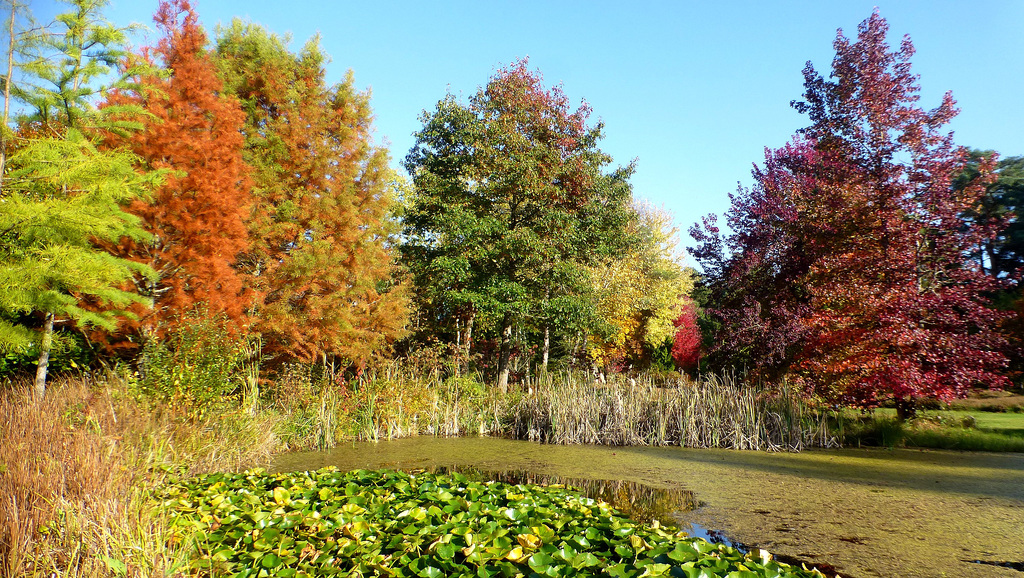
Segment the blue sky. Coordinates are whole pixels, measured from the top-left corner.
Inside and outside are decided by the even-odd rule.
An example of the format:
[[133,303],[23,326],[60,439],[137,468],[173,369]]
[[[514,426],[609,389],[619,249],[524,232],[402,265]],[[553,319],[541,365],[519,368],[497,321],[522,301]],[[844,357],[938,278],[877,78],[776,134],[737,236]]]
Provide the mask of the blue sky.
[[[902,0],[898,1],[820,0],[764,2],[684,2],[526,1],[483,0],[450,2],[195,0],[200,20],[209,29],[238,17],[264,25],[273,32],[291,35],[294,50],[317,32],[331,58],[327,80],[337,82],[351,68],[358,87],[371,89],[378,142],[387,142],[396,168],[411,146],[422,110],[431,108],[448,91],[466,97],[487,81],[496,68],[526,56],[549,84],[561,83],[574,105],[585,99],[607,126],[603,148],[621,164],[637,159],[634,194],[673,213],[685,247],[689,240],[684,231],[704,214],[725,211],[738,182],[749,186],[751,164],[762,160],[764,147],[781,147],[807,121],[788,106],[802,95],[802,68],[809,59],[819,71],[829,72],[837,27],[851,37],[876,4],[890,25],[890,43],[909,33],[918,51],[912,62],[922,81],[922,107],[936,107],[944,91],[952,90],[962,112],[951,125],[959,144],[997,150],[1007,156],[1024,153],[1024,1]],[[135,21],[150,26],[157,0],[111,0],[106,18],[122,26]],[[33,8],[40,18],[53,13],[53,0],[34,1]]]

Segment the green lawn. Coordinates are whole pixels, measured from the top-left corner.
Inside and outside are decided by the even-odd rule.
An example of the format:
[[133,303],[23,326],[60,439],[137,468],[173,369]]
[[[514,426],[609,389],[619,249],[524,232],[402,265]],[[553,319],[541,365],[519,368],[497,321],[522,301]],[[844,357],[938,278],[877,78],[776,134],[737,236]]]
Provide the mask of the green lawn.
[[[997,412],[955,410],[923,410],[918,412],[918,417],[940,417],[955,420],[962,420],[969,416],[975,419],[977,429],[984,431],[1024,436],[1024,413]],[[891,408],[880,408],[875,410],[875,414],[880,417],[895,417],[895,410]]]

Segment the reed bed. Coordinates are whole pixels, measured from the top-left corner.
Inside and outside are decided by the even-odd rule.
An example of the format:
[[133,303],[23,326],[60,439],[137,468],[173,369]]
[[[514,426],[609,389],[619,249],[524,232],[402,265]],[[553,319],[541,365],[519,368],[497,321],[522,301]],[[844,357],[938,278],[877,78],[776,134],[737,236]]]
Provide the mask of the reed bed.
[[713,377],[697,382],[682,379],[656,384],[650,377],[630,378],[616,376],[608,384],[597,383],[585,373],[543,377],[530,384],[530,393],[512,408],[506,434],[513,438],[559,444],[638,445],[669,445],[697,448],[720,448],[775,451],[784,450],[797,451],[806,447],[837,447],[840,441],[831,434],[825,417],[812,410],[794,393],[788,390],[741,386],[731,377]]

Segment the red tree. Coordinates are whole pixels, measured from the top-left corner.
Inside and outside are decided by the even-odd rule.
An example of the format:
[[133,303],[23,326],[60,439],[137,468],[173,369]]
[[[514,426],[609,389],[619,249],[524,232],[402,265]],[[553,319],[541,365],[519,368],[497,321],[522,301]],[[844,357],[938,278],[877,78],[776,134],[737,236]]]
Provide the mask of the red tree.
[[746,358],[756,369],[796,375],[812,390],[828,398],[868,408],[886,400],[894,400],[904,417],[919,397],[946,399],[963,395],[974,385],[1001,386],[1005,344],[994,329],[1001,315],[987,306],[984,295],[998,286],[968,256],[996,232],[997,226],[971,226],[963,216],[981,200],[989,163],[983,163],[979,177],[965,186],[952,186],[967,162],[967,151],[953,145],[952,135],[939,130],[957,113],[949,93],[934,111],[926,112],[917,106],[919,88],[909,66],[914,47],[906,37],[897,52],[890,52],[885,40],[887,25],[877,12],[860,25],[855,43],[838,33],[831,80],[823,79],[809,63],[805,70],[805,101],[793,104],[813,122],[795,143],[768,154],[764,170],[755,169],[756,187],[735,197],[728,221],[734,233],[722,240],[712,222],[691,232],[700,244],[694,252],[705,268],[714,309],[722,325],[721,342],[735,353],[755,353]]
[[164,183],[150,201],[135,201],[128,209],[142,218],[154,241],[140,245],[126,240],[115,251],[152,266],[159,274],[159,280],[142,290],[154,298],[154,307],[143,319],[143,326],[162,332],[201,303],[210,314],[225,314],[236,328],[244,324],[253,298],[235,264],[238,256],[248,248],[248,232],[245,224],[251,204],[249,170],[242,157],[244,115],[236,98],[224,94],[210,55],[205,51],[206,37],[188,0],[163,0],[153,20],[164,34],[156,47],[143,50],[142,58],[171,72],[166,78],[154,75],[138,79],[138,90],[112,94],[107,104],[140,104],[149,114],[143,130],[134,133],[125,140],[112,134],[107,143],[112,146],[127,144],[152,169],[169,169]]
[[722,238],[715,215],[704,218],[703,227],[694,225],[689,232],[699,245],[689,249],[702,268],[701,286],[707,294],[704,310],[716,322],[715,338],[707,353],[709,365],[718,370],[740,366],[767,380],[778,379],[788,371],[807,329],[804,320],[810,313],[809,296],[804,279],[813,257],[801,226],[806,220],[801,208],[802,191],[813,191],[813,169],[817,155],[808,142],[799,141],[777,150],[766,150],[765,166],[753,168],[754,186],[729,196],[733,204],[725,216],[731,235]]
[[701,350],[701,332],[697,322],[697,312],[695,304],[691,301],[686,301],[679,316],[674,322],[676,330],[671,351],[672,358],[678,368],[689,371],[695,369],[700,358]]
[[1004,345],[994,329],[1001,315],[987,306],[983,294],[996,288],[996,282],[966,257],[995,233],[996,227],[969,226],[963,215],[980,202],[991,166],[982,167],[981,175],[964,188],[952,185],[968,162],[967,150],[954,145],[952,135],[939,129],[958,113],[948,92],[939,107],[927,113],[917,105],[919,86],[909,63],[915,49],[905,36],[898,51],[890,52],[885,39],[888,27],[877,11],[859,26],[856,43],[838,34],[831,78],[828,82],[809,65],[805,69],[805,102],[795,103],[796,109],[809,115],[813,125],[804,130],[828,171],[816,184],[815,196],[829,200],[830,207],[809,216],[808,238],[822,247],[807,276],[813,312],[807,322],[813,336],[806,344],[800,365],[804,379],[820,392],[861,406],[873,406],[883,399],[893,399],[904,415],[918,397],[950,398],[963,396],[974,385],[1000,386],[1007,380],[998,373],[1007,361],[999,349]]

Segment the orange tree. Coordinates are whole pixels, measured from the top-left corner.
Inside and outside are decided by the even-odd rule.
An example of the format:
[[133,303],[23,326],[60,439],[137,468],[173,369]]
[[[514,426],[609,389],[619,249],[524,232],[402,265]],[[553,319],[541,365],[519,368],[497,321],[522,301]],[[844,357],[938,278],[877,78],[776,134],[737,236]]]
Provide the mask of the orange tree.
[[158,280],[138,279],[141,293],[153,298],[153,309],[140,312],[141,327],[163,335],[201,303],[209,314],[223,314],[236,330],[246,324],[254,299],[235,263],[250,245],[245,224],[251,208],[249,169],[242,157],[244,115],[237,99],[223,93],[214,62],[205,48],[206,37],[188,0],[166,0],[161,2],[154,19],[163,36],[155,47],[145,49],[140,57],[154,70],[157,65],[169,72],[165,75],[152,74],[137,79],[133,90],[114,93],[107,100],[107,106],[139,105],[146,111],[143,130],[123,136],[109,134],[106,145],[113,147],[127,145],[151,169],[167,169],[167,177],[151,198],[135,201],[127,208],[141,219],[151,236],[145,243],[125,238],[111,250],[117,254],[148,265],[159,273]]
[[226,92],[241,100],[243,112],[244,158],[252,167],[254,205],[249,220],[250,246],[241,263],[258,295],[256,326],[269,350],[278,360],[290,359],[331,361],[359,365],[403,333],[407,315],[405,294],[394,282],[395,266],[390,249],[394,227],[392,212],[396,175],[389,169],[387,151],[371,143],[372,117],[368,94],[356,91],[351,73],[343,82],[328,87],[323,69],[327,58],[314,38],[297,55],[289,51],[282,40],[256,25],[246,25],[236,21],[220,31],[215,49]]

